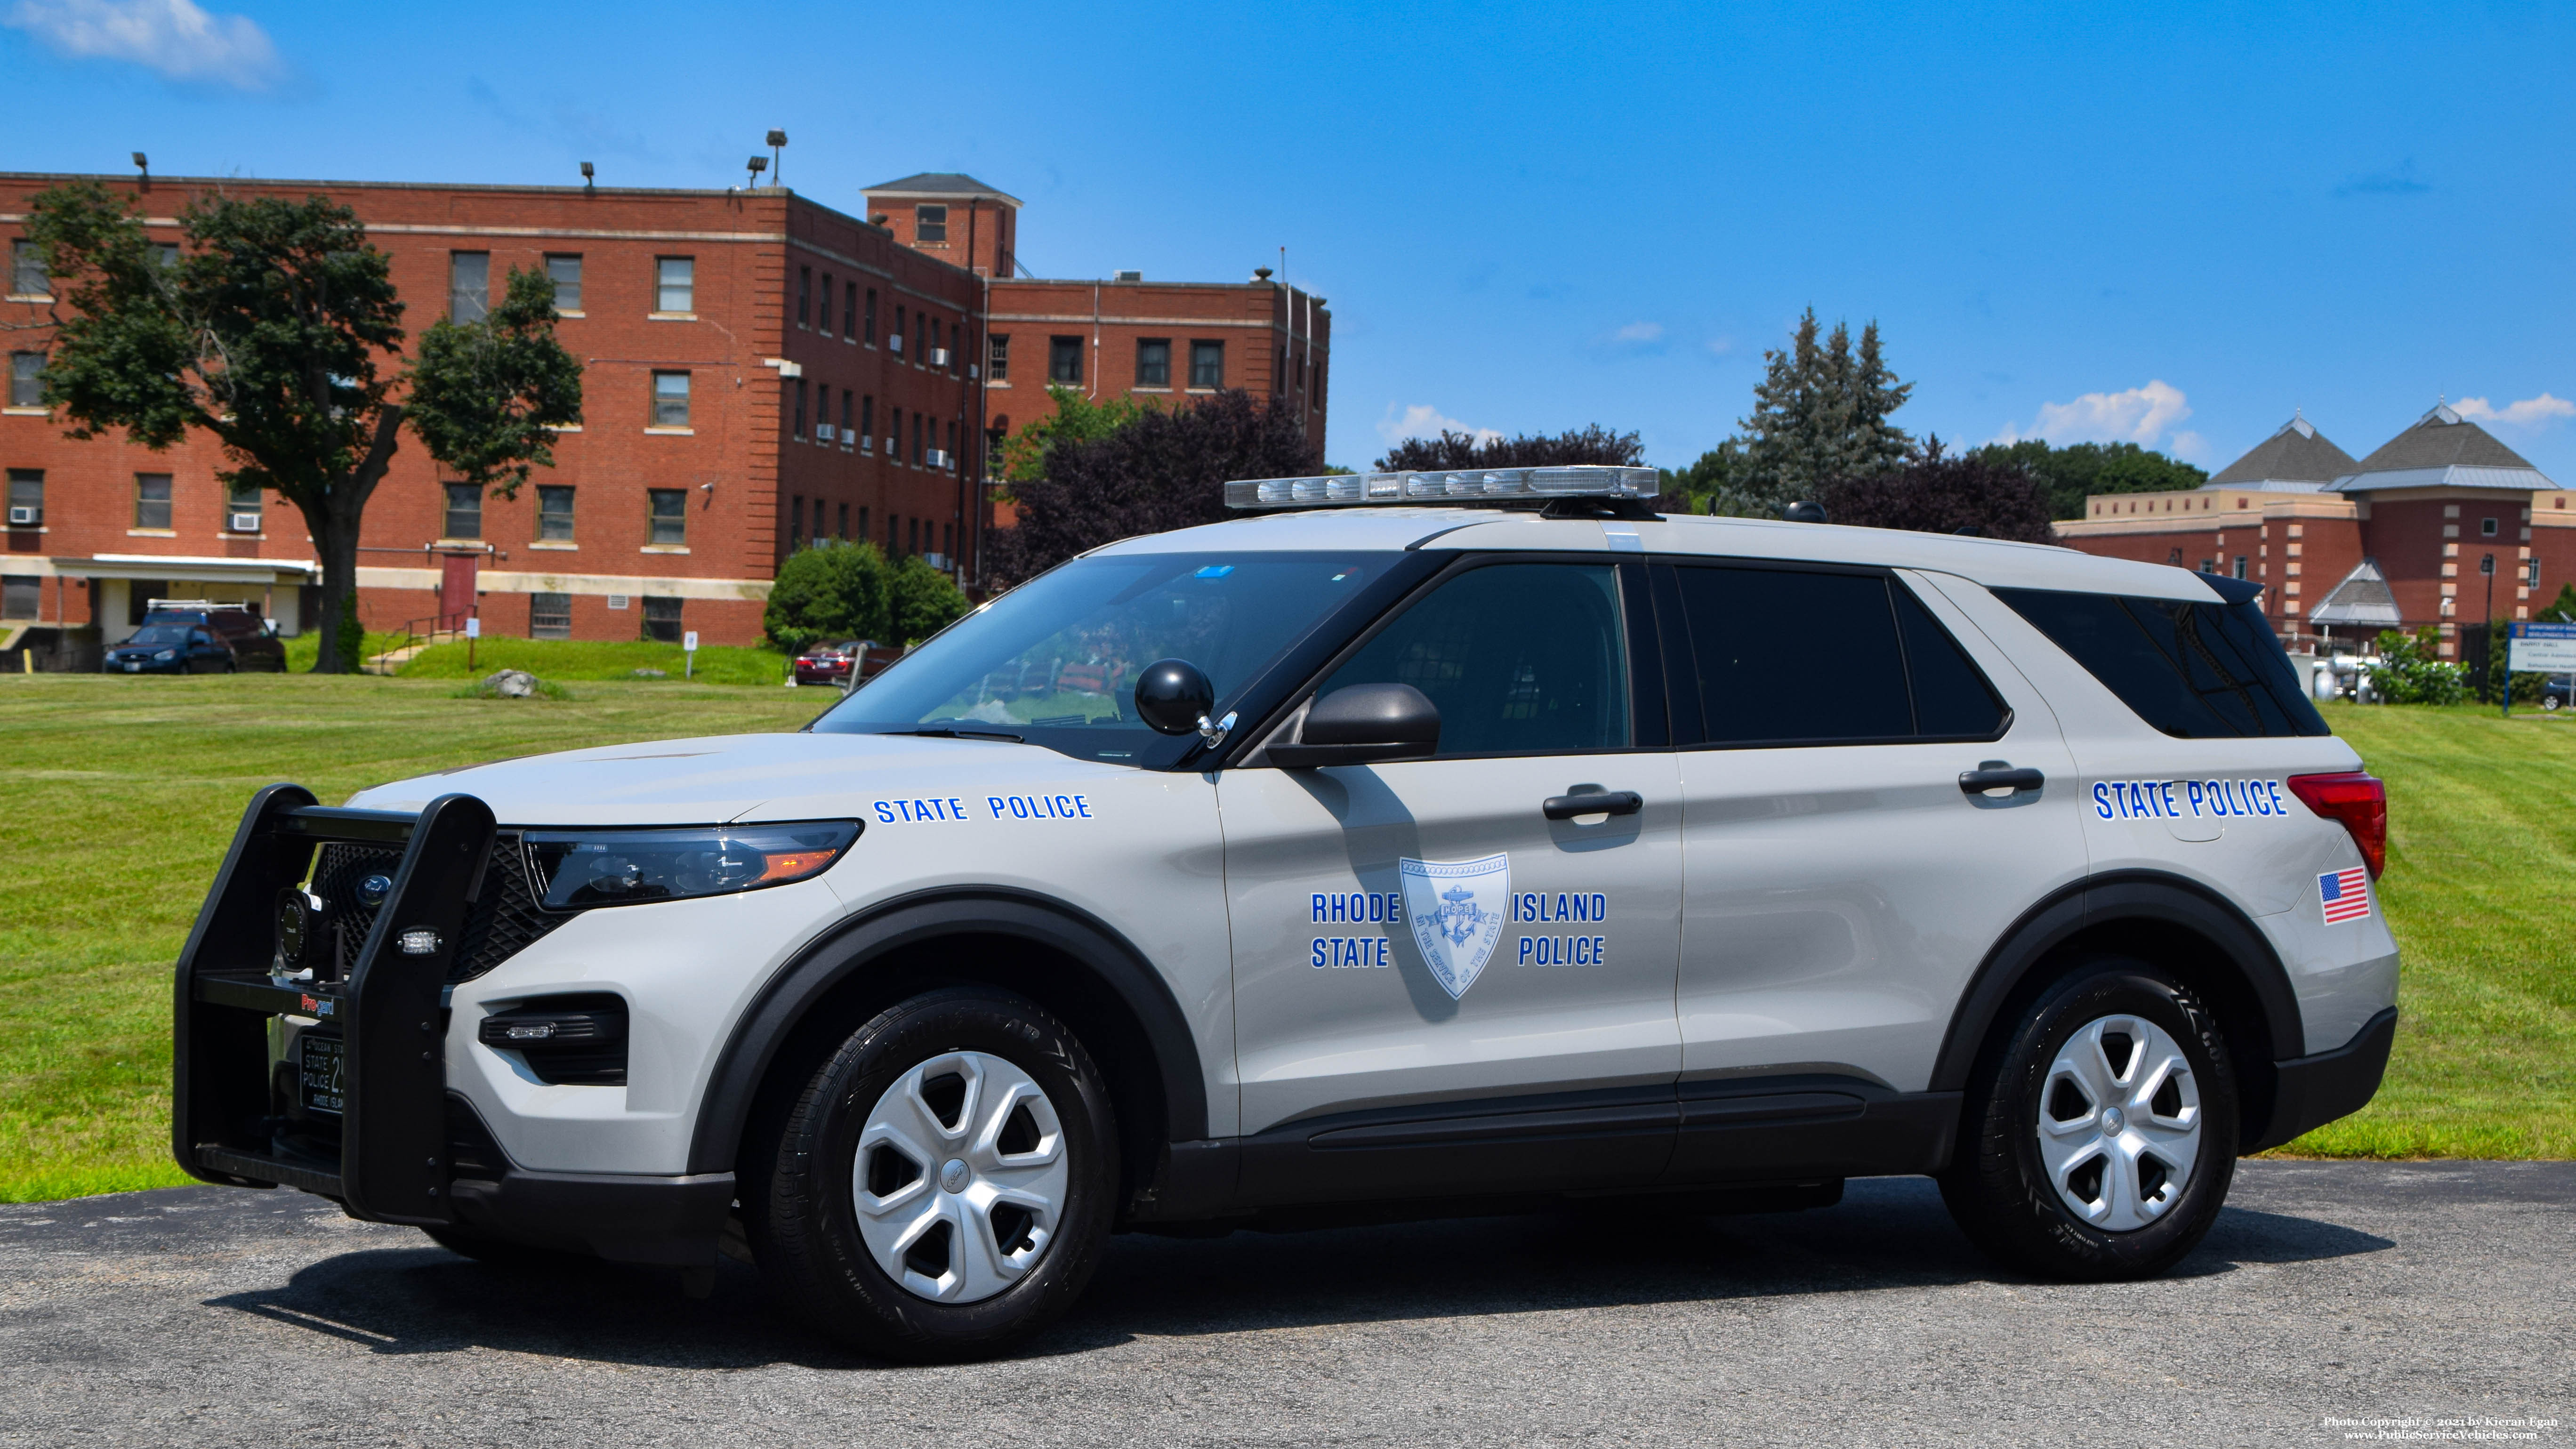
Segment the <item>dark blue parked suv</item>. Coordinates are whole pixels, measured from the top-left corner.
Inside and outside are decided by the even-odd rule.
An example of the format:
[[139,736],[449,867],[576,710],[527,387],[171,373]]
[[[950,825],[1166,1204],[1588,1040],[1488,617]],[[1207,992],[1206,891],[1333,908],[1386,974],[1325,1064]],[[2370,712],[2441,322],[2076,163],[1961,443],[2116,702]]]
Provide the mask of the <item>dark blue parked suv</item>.
[[239,608],[156,609],[148,613],[134,635],[106,651],[102,670],[109,673],[231,673],[246,670],[285,671],[285,647],[258,618]]

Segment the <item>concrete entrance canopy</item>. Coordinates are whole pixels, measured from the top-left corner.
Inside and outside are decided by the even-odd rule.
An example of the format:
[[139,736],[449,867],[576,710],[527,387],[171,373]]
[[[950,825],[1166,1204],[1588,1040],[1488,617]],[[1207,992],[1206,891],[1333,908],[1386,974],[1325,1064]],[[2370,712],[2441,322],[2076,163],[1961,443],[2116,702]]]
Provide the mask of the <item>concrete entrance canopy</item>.
[[54,557],[44,560],[48,572],[58,580],[86,579],[93,592],[92,609],[104,642],[114,643],[132,633],[132,582],[141,581],[162,585],[198,585],[210,601],[256,604],[282,635],[295,635],[301,628],[300,589],[319,580],[319,563],[288,560],[129,554],[101,554],[88,557]]

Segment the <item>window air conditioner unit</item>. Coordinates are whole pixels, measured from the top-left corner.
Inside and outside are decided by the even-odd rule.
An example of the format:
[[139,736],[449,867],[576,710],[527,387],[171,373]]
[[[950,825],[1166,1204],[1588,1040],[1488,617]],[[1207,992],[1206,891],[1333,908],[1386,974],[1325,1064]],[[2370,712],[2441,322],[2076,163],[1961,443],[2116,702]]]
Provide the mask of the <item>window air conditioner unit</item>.
[[834,439],[835,433],[834,427],[827,423],[817,423],[815,430],[816,441],[828,444]]
[[874,454],[874,439],[871,435],[860,438],[860,449],[863,454]]
[[244,534],[258,533],[261,528],[261,514],[256,512],[237,512],[229,515],[229,531]]
[[854,446],[858,441],[858,434],[853,429],[843,428],[840,432],[840,441],[844,447]]
[[902,354],[904,347],[904,338],[898,334],[890,334],[887,343],[889,350],[897,354]]
[[933,468],[945,469],[951,466],[950,457],[944,450],[934,448],[926,450],[926,457],[927,465]]
[[8,510],[8,524],[13,527],[32,527],[41,525],[43,520],[43,511],[41,506],[11,506]]
[[969,364],[967,370],[968,380],[980,380],[980,366],[975,364]]
[[949,570],[952,562],[944,554],[933,552],[926,552],[920,557],[932,568],[937,571],[945,572]]
[[946,367],[950,364],[951,356],[951,350],[946,348],[933,348],[929,350],[928,363],[934,367]]

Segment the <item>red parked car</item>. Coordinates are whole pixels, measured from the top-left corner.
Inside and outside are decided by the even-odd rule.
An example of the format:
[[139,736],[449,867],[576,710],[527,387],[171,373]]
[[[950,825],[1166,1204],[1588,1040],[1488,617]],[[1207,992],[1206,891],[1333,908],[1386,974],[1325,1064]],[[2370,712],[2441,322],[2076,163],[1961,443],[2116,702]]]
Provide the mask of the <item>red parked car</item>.
[[841,685],[849,677],[854,664],[863,650],[872,646],[866,641],[840,641],[817,644],[798,654],[793,663],[793,678],[797,685]]

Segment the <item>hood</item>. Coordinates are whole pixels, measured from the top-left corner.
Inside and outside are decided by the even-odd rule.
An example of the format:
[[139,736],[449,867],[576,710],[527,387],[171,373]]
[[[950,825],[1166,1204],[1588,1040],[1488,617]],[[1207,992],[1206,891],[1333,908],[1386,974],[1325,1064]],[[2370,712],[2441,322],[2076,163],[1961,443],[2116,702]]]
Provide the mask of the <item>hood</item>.
[[1131,767],[1082,761],[1038,747],[1001,741],[876,735],[779,733],[735,735],[637,743],[526,757],[446,771],[362,790],[347,802],[351,807],[414,812],[444,793],[466,793],[484,799],[503,825],[648,825],[865,816],[874,800],[956,795],[1135,772]]

